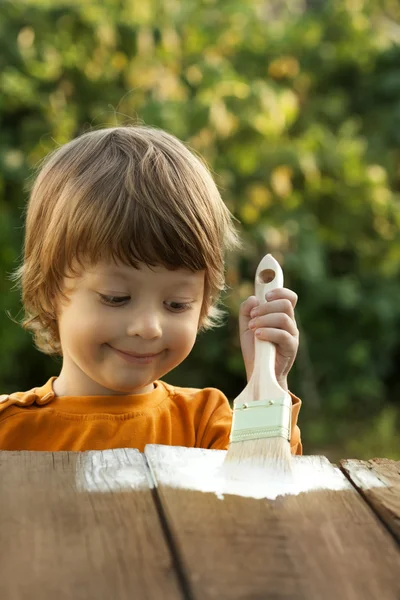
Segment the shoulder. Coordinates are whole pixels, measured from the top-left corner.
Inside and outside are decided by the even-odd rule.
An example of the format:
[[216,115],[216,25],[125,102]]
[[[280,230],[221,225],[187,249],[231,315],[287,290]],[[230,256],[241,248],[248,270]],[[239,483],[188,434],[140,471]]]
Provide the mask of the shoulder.
[[30,407],[34,404],[38,406],[45,405],[53,399],[55,395],[52,389],[52,382],[54,378],[50,378],[44,386],[40,387],[36,387],[29,390],[21,392],[19,391],[8,394],[4,394],[0,395],[0,420],[4,416],[10,416],[18,412],[14,409]]
[[182,404],[187,403],[204,407],[207,405],[210,408],[216,409],[222,407],[231,411],[228,400],[222,391],[216,388],[209,387],[205,388],[195,388],[174,386],[163,381],[162,384],[164,386],[172,400],[176,403]]
[[170,396],[172,405],[177,407],[180,419],[186,423],[191,423],[194,428],[196,436],[195,446],[200,448],[221,449],[227,449],[229,442],[229,436],[231,428],[232,418],[232,410],[224,393],[218,389],[210,387],[206,388],[186,388],[174,386],[162,382]]

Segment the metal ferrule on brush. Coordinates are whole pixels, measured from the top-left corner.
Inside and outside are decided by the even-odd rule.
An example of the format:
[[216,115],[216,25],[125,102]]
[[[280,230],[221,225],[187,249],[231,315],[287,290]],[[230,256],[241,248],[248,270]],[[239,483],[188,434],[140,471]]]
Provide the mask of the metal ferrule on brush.
[[234,406],[232,429],[231,428],[230,442],[237,442],[263,438],[282,437],[290,442],[292,407],[292,402],[290,396],[286,394],[281,398],[277,398],[272,400],[262,400],[250,402],[246,402],[238,406]]

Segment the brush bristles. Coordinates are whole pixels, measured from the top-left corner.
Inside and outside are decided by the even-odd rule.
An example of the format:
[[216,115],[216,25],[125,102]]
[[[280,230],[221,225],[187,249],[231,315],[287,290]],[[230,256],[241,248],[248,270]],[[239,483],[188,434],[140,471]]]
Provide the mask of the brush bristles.
[[285,476],[290,476],[292,472],[292,464],[290,446],[289,441],[281,437],[274,437],[270,438],[260,438],[252,440],[231,443],[224,461],[224,471],[228,476],[239,477],[250,471],[258,471],[260,475],[270,478],[281,478]]

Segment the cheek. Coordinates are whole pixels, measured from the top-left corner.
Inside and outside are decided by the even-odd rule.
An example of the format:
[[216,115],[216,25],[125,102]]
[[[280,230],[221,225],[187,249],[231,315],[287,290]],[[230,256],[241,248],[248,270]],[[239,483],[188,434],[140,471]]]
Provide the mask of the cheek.
[[92,307],[89,311],[83,306],[77,307],[71,306],[64,311],[60,317],[59,322],[59,328],[61,339],[72,345],[94,342],[96,339],[101,340],[101,338],[109,327],[109,322],[101,312]]
[[198,319],[191,319],[183,323],[182,322],[177,325],[169,331],[170,343],[171,347],[180,350],[187,352],[191,350],[195,342],[197,335],[198,329],[197,325]]

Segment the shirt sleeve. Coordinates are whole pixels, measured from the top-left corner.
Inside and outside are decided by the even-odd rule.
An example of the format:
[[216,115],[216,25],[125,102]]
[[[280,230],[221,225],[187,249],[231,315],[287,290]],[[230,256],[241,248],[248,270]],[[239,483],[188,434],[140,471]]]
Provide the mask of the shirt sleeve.
[[221,391],[213,388],[207,388],[201,391],[204,395],[203,399],[205,403],[203,409],[202,416],[197,433],[197,447],[211,449],[227,449],[229,444],[229,440],[232,422],[232,410],[226,397]]
[[[220,391],[220,401],[213,412],[209,415],[209,419],[202,438],[200,447],[204,448],[213,449],[227,450],[229,446],[229,440],[232,423],[232,411],[226,398]],[[291,453],[295,455],[302,455],[302,447],[300,430],[297,424],[299,412],[302,404],[301,400],[293,394],[289,392],[292,400],[292,417],[290,445]]]
[[303,451],[301,439],[301,434],[298,424],[297,426],[298,417],[302,402],[299,398],[290,392],[289,391],[292,401],[292,415],[291,432],[291,436],[290,443],[291,453],[295,455],[302,455]]

